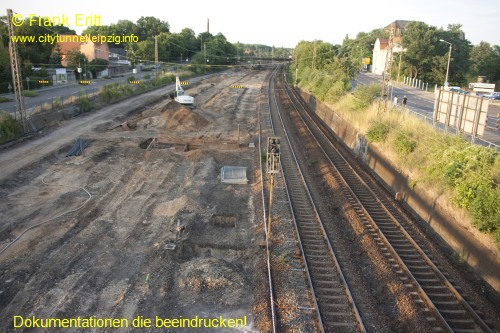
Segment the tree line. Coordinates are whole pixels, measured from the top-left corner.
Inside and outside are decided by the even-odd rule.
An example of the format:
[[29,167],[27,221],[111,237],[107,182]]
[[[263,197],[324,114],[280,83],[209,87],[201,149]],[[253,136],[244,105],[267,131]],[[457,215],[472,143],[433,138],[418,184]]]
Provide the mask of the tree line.
[[[214,35],[208,32],[203,32],[196,35],[192,29],[184,28],[180,33],[172,33],[168,22],[152,16],[140,17],[135,23],[129,20],[120,20],[113,24],[105,26],[89,26],[81,34],[109,36],[127,36],[132,34],[138,37],[138,42],[110,44],[107,46],[126,50],[126,57],[134,66],[142,62],[155,62],[155,35],[158,39],[158,57],[160,62],[165,63],[204,64],[213,66],[220,65],[231,65],[237,62],[242,56],[287,57],[291,54],[291,50],[287,49],[255,44],[230,43],[222,33]],[[22,74],[23,78],[28,77],[47,77],[46,69],[60,67],[63,54],[57,44],[52,44],[48,42],[38,43],[18,43],[18,47]],[[8,45],[8,33],[5,16],[0,18],[0,92],[8,92],[7,87],[11,79]],[[63,26],[38,26],[38,20],[34,20],[35,24],[26,23],[15,29],[15,35],[32,35],[37,36],[63,34],[75,35],[75,31]],[[74,70],[84,64],[94,75],[108,66],[108,62],[100,58],[89,62],[85,55],[78,51],[73,51],[65,55],[68,69]]]
[[[477,82],[478,76],[483,76],[491,83],[500,84],[500,46],[492,45],[485,41],[481,41],[478,45],[472,45],[459,24],[449,24],[446,30],[432,26],[422,22],[409,22],[406,27],[400,39],[400,45],[404,51],[400,54],[394,53],[392,72],[393,79],[404,76],[420,79],[426,82],[442,85],[445,80],[450,45],[439,40],[445,40],[452,45],[451,57],[448,81],[450,85],[465,87],[472,82]],[[320,69],[335,59],[349,60],[344,62],[347,72],[353,67],[358,70],[362,68],[362,58],[372,58],[374,44],[377,38],[389,38],[389,31],[382,29],[375,29],[370,32],[359,32],[353,40],[346,36],[342,43],[334,45],[320,41],[307,42],[303,41],[296,46],[294,52],[294,60],[299,69],[304,66],[314,69]]]

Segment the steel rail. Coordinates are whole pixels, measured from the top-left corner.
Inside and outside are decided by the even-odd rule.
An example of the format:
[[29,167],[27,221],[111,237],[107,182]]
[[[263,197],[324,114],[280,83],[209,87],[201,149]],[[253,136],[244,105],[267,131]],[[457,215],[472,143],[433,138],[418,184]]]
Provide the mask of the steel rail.
[[[416,251],[421,259],[439,278],[444,285],[470,315],[475,322],[480,326],[483,332],[493,332],[489,327],[456,289],[415,241],[403,226],[398,221],[378,196],[354,169],[328,139],[320,128],[316,125],[322,137],[323,145],[319,143],[318,133],[314,134],[308,124],[309,131],[344,183],[350,196],[357,202],[361,210],[357,210],[358,214],[362,214],[370,223],[379,237],[380,237],[406,274],[416,287],[420,296],[448,332],[477,332],[477,327],[468,328],[460,327],[460,325],[471,325],[470,321],[455,317],[463,312],[459,310],[449,310],[444,307],[455,305],[452,301],[440,301],[435,298],[448,296],[434,292],[434,302],[425,290],[437,290],[439,286],[431,285],[436,282],[434,278],[429,278],[428,272],[415,272],[419,269],[422,270],[421,266],[416,266],[412,271],[412,267],[404,262],[417,262],[411,252],[404,254],[400,252]],[[304,116],[296,109],[304,124],[306,116],[314,124],[318,123],[310,115],[307,108],[303,106],[293,89],[286,85],[287,93],[295,99],[295,105],[299,105],[303,110]],[[383,229],[387,232],[401,232],[411,247],[410,249],[403,244],[396,245],[401,239],[393,235],[385,236]],[[383,217],[371,217],[377,214],[376,208],[380,208],[397,230],[390,230],[391,226],[386,225]],[[336,151],[336,162],[332,161],[332,157],[322,148],[325,144]],[[355,191],[354,186],[362,186]],[[356,180],[359,184],[353,185]],[[342,164],[339,168],[339,160]],[[446,319],[442,312],[448,317]],[[341,172],[340,168],[345,168]],[[348,172],[352,174],[346,176]],[[414,277],[419,275],[423,277]],[[393,239],[392,243],[389,238]]]
[[[306,273],[311,285],[311,289],[319,320],[323,330],[337,330],[341,329],[352,330],[355,326],[357,331],[366,331],[346,281],[315,206],[312,196],[301,170],[300,165],[285,127],[284,121],[279,111],[282,107],[278,103],[279,97],[275,94],[282,89],[275,84],[274,95],[274,102],[282,128],[280,129],[286,141],[282,141],[282,157],[281,162],[286,181],[286,190],[289,200],[294,206],[292,213],[296,231],[299,235],[299,245],[304,256]],[[325,265],[326,260],[331,268],[316,267],[321,264]],[[322,240],[315,239],[318,229]],[[341,312],[342,306],[350,310]],[[304,192],[305,198],[301,198],[300,191]],[[327,250],[327,255],[320,252],[325,250],[325,246]],[[289,152],[291,158],[285,153]],[[337,289],[331,286],[339,286]],[[333,277],[337,280],[332,281]]]

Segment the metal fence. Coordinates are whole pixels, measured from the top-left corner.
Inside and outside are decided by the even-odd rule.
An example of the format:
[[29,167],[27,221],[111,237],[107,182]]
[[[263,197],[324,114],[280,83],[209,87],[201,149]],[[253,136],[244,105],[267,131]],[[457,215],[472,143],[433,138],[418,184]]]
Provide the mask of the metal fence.
[[500,145],[491,142],[462,132],[457,129],[457,128],[446,126],[442,124],[434,122],[433,118],[425,115],[419,112],[408,107],[394,106],[395,109],[407,112],[419,118],[424,119],[427,123],[431,124],[434,128],[443,132],[463,136],[469,143],[476,144],[490,148],[497,149],[495,150],[500,151]]

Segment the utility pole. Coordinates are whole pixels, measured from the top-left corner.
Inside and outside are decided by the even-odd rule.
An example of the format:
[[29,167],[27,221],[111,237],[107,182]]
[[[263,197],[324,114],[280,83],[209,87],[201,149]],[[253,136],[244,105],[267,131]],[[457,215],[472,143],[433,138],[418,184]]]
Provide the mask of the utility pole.
[[444,84],[444,86],[448,86],[449,84],[448,80],[450,64],[452,48],[452,43],[446,41],[442,39],[440,39],[440,41],[445,43],[449,44],[449,50],[447,66],[446,76]]
[[9,52],[11,69],[14,92],[16,99],[17,112],[16,115],[19,114],[19,119],[21,122],[24,131],[26,132],[26,113],[24,100],[22,92],[23,92],[21,73],[20,66],[18,59],[17,44],[13,40],[14,32],[13,21],[13,14],[11,9],[7,9],[7,22],[9,38]]
[[206,54],[206,43],[204,43],[203,46],[204,52],[204,54],[205,66],[207,62],[206,59],[207,61]]
[[157,81],[159,77],[158,68],[159,61],[158,58],[158,35],[156,35],[155,38],[155,74],[156,79]]
[[204,74],[206,71],[207,64],[206,49],[206,43],[203,44],[204,54]]
[[386,112],[387,108],[388,100],[392,84],[391,80],[392,72],[393,53],[394,41],[395,23],[390,23],[390,36],[388,42],[388,46],[385,65],[383,75],[383,84],[382,88],[381,97],[379,101],[378,109],[378,113]]

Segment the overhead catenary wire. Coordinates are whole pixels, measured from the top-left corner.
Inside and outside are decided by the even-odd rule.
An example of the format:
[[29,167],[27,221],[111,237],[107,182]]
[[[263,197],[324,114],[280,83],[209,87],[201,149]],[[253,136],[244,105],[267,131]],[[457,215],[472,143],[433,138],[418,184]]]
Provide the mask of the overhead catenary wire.
[[[347,48],[351,47],[365,39],[372,36],[380,33],[381,32],[377,30],[382,30],[382,31],[388,27],[386,26],[378,28],[375,29],[370,33],[358,39],[353,39],[355,40],[350,41],[344,45],[341,45],[340,48]],[[320,55],[325,55],[329,53],[334,53],[334,54],[338,52],[338,50],[333,49],[321,52],[316,52],[316,58]],[[301,57],[301,60],[306,60],[311,59],[315,56],[313,54],[312,56],[306,57]],[[318,41],[320,40],[316,40],[316,42]],[[314,42],[310,42],[308,43],[312,43]]]
[[[155,59],[138,59],[132,58],[128,56],[122,56],[126,60],[140,62],[151,62]],[[172,41],[166,40],[168,41],[162,41],[170,44],[171,44],[183,50],[190,52],[196,52],[176,43]],[[44,29],[53,35],[61,35],[61,33],[54,30],[47,26],[40,26],[40,28]],[[212,58],[221,58],[219,59],[228,58],[235,59],[238,57],[232,56],[233,57],[221,56],[213,54],[209,56]],[[179,64],[175,62],[163,61],[159,60],[158,62],[161,64],[170,65]],[[44,65],[54,65],[52,64],[48,64],[36,63],[35,65],[43,66]],[[110,51],[107,51],[108,56],[109,55],[114,53]],[[221,66],[223,65],[211,65],[212,67]],[[20,13],[15,12],[13,13],[21,15]],[[160,37],[160,42],[162,42],[161,38]],[[86,66],[92,66],[91,64]],[[161,37],[161,34],[159,36]],[[115,35],[118,36],[120,35]]]

